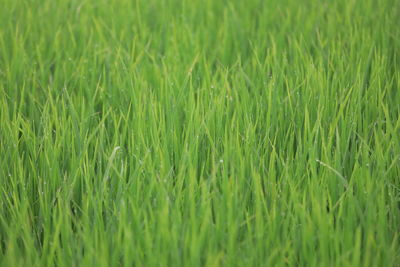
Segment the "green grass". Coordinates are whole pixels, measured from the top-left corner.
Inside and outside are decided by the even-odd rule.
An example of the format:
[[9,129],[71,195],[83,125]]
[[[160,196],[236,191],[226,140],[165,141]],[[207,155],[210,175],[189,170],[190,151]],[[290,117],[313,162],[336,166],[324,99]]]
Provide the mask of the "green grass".
[[400,266],[400,0],[269,0],[117,0],[0,0],[0,266],[348,266]]

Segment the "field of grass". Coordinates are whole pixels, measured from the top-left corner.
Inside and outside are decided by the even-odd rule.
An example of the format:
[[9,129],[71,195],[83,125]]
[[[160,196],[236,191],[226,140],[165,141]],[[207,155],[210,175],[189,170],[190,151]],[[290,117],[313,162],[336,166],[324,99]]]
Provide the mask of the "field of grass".
[[400,0],[201,0],[1,0],[0,17],[0,266],[381,266],[400,266]]

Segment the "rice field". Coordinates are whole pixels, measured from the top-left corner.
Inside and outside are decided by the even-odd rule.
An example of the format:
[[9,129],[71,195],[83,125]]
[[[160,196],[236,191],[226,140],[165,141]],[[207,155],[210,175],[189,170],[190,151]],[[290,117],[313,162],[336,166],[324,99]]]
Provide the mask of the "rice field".
[[103,0],[0,0],[0,266],[341,266],[400,266],[400,0]]

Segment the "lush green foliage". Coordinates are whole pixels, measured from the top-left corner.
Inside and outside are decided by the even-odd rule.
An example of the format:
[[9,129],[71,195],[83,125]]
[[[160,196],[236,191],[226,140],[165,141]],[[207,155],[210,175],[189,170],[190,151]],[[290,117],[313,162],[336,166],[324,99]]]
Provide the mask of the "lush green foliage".
[[116,266],[120,265],[151,266],[228,266],[269,265],[312,266],[392,266],[400,263],[400,1],[396,0],[301,0],[89,0],[85,1],[49,0],[0,0],[0,266],[56,265],[61,266]]

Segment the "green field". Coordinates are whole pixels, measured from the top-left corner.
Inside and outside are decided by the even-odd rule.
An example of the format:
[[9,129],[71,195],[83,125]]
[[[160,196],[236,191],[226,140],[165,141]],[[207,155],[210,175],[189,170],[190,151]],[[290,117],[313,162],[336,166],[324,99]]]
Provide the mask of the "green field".
[[400,266],[400,0],[84,0],[0,0],[0,266],[341,266]]

